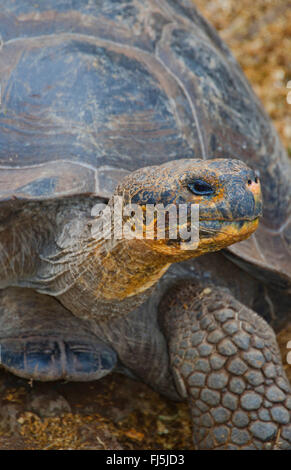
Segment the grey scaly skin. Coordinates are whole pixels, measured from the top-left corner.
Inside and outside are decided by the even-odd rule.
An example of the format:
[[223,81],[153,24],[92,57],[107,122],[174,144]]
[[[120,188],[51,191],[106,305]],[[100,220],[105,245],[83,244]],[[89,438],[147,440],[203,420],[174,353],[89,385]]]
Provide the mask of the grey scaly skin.
[[[277,134],[228,48],[189,0],[113,0],[61,2],[53,0],[38,3],[1,0],[0,82],[1,86],[0,132],[0,338],[2,367],[26,379],[87,381],[99,379],[114,370],[126,373],[174,400],[187,400],[192,414],[195,448],[290,448],[290,389],[282,367],[274,335],[290,319],[290,233],[291,167]],[[200,238],[198,247],[182,251],[179,240],[96,239],[96,229],[103,224],[106,210],[95,213],[94,206],[101,204],[112,207],[114,194],[143,207],[147,204],[200,204]],[[261,208],[260,179],[262,183],[264,213],[258,225]],[[223,254],[209,253],[223,249]]]

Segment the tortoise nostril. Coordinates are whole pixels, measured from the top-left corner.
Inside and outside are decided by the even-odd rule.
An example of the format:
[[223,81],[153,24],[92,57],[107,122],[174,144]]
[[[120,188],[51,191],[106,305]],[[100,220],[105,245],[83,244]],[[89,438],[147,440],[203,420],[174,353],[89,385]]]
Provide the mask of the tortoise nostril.
[[260,183],[259,182],[259,178],[260,177],[256,176],[254,178],[254,182],[252,179],[248,179],[248,184],[249,186],[253,184],[253,182],[256,184]]

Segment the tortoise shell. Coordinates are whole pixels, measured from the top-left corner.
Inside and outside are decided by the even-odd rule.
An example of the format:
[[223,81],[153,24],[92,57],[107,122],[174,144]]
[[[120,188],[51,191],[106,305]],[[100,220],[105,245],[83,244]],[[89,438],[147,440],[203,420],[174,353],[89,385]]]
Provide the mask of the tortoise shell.
[[284,286],[290,282],[291,268],[290,244],[291,240],[290,204],[291,192],[291,167],[274,129],[234,58],[213,29],[188,0],[95,0],[47,0],[36,5],[28,0],[2,0],[0,16],[0,73],[1,95],[0,118],[0,199],[2,206],[14,204],[15,199],[38,200],[82,194],[93,194],[107,199],[119,181],[128,173],[139,168],[176,159],[225,157],[242,159],[261,173],[264,202],[264,217],[256,234],[249,239],[228,249],[238,264],[242,262],[259,273],[267,270],[274,281]]

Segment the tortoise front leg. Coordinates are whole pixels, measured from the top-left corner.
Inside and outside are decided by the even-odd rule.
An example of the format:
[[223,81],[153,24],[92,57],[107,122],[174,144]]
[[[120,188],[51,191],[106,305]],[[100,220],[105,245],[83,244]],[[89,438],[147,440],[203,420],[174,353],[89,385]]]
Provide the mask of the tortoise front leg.
[[180,394],[189,401],[193,422],[195,447],[199,449],[291,449],[291,389],[283,368],[274,332],[266,322],[253,311],[245,307],[227,292],[213,288],[198,287],[192,284],[177,287],[161,305],[163,326],[168,337],[172,371]]

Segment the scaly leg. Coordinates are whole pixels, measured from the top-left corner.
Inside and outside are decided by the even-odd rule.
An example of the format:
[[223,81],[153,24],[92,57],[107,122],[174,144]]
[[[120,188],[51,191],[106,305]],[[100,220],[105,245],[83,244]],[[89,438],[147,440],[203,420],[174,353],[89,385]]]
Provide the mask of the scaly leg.
[[43,381],[49,381],[62,379],[72,381],[87,381],[99,379],[113,370],[117,361],[117,357],[114,351],[91,333],[85,322],[76,318],[57,301],[51,297],[39,294],[29,289],[9,288],[0,292],[0,363],[4,368],[21,377]]
[[244,306],[226,291],[213,287],[208,288],[191,284],[184,285],[171,291],[161,304],[161,323],[168,338],[172,369],[178,390],[183,397],[188,399],[193,420],[194,446],[199,449],[291,449],[291,389],[283,368],[274,332],[266,322],[253,311]]

